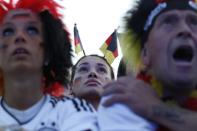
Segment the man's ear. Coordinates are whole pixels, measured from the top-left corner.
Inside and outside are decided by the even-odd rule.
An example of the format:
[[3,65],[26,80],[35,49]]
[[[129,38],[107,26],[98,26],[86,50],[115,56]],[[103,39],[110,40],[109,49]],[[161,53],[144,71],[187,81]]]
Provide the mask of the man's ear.
[[141,58],[142,62],[146,68],[147,67],[150,65],[150,61],[149,54],[147,50],[147,49],[146,45],[142,50],[141,53]]

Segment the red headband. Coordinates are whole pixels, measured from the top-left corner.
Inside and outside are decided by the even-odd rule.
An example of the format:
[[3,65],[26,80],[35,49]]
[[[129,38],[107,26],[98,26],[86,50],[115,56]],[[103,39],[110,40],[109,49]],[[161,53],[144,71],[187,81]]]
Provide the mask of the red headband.
[[13,0],[8,1],[10,2],[5,2],[4,0],[0,0],[0,20],[2,20],[5,15],[6,15],[8,11],[15,9],[29,9],[36,13],[39,13],[45,10],[47,10],[54,16],[52,17],[59,18],[62,16],[58,11],[57,9],[60,8],[64,8],[58,4],[58,3],[53,0],[18,0],[16,4],[14,6]]

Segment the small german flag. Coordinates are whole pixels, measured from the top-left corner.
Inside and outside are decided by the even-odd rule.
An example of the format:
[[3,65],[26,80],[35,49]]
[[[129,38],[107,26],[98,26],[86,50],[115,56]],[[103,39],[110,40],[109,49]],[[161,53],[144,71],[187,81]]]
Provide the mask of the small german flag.
[[76,24],[74,26],[74,37],[75,51],[76,55],[77,54],[83,50],[82,45],[79,34]]
[[118,55],[117,40],[117,38],[116,29],[107,39],[104,43],[100,48],[101,52],[105,55],[104,56],[109,63],[110,64],[112,64],[114,60]]

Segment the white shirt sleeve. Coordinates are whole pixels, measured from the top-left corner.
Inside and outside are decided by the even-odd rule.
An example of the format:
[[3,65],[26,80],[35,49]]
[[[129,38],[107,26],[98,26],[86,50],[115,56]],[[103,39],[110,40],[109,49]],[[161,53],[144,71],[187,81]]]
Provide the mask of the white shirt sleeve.
[[102,104],[107,98],[108,97],[104,97],[103,99],[102,97],[101,103],[98,109],[98,121],[99,127],[101,131],[155,131],[156,129],[156,125],[145,119],[141,117],[133,112],[126,106],[122,104],[118,104],[118,103],[106,108],[107,107],[102,106]]

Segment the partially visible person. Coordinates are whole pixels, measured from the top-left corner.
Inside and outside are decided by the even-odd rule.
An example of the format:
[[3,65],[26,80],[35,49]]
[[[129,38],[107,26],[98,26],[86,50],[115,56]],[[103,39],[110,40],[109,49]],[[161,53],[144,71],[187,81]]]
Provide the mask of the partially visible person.
[[64,91],[64,96],[73,97],[72,93],[72,89],[70,85],[70,84],[71,83],[67,84],[66,89]]
[[14,1],[10,0],[8,4],[6,1],[0,0],[0,66],[3,85],[2,95],[0,98],[0,131],[15,130],[38,131],[44,130],[51,131],[97,131],[96,115],[88,104],[83,100],[61,96],[56,97],[51,95],[51,92],[45,90],[55,87],[60,88],[68,84],[69,70],[72,65],[71,58],[71,45],[69,35],[62,21],[61,14],[58,13],[59,6],[54,0],[24,0]]
[[58,97],[65,96],[72,97],[71,86],[70,88],[70,83],[69,83],[65,85],[61,85],[58,83],[54,83],[53,85],[48,88],[46,88],[42,91],[46,94],[49,94],[53,96]]
[[[135,73],[135,77],[130,76],[118,79],[118,80],[105,86],[105,91],[103,95],[107,97],[108,99],[102,103],[101,108],[104,110],[99,110],[100,118],[104,128],[110,124],[115,125],[120,127],[125,125],[130,126],[129,129],[141,130],[174,131],[196,131],[197,127],[196,123],[197,119],[197,89],[196,91],[197,80],[197,5],[196,1],[192,0],[141,0],[136,3],[136,6],[131,9],[126,16],[126,21],[127,27],[126,31],[127,35],[125,39],[124,48],[123,52],[128,61],[130,61]],[[118,104],[126,108],[132,113],[122,114],[116,109],[117,113],[111,112],[110,108],[117,105]],[[118,122],[113,119],[109,119],[110,115],[122,117]],[[140,125],[144,120],[148,120],[144,127]],[[139,122],[139,126],[134,125],[137,120]],[[104,118],[108,118],[108,121],[102,122]],[[130,119],[123,119],[124,116],[130,117]],[[147,127],[147,125],[153,127],[153,129]],[[107,115],[102,115],[104,111]],[[109,128],[115,130],[118,128]],[[103,106],[109,108],[105,109]],[[137,118],[138,116],[142,121]]]
[[119,66],[118,64],[117,78],[128,75],[132,75],[133,74],[131,69],[129,65],[129,61],[128,63],[123,57],[120,61]]
[[122,76],[126,76],[126,71],[127,73],[126,69],[126,65],[124,59],[122,58],[118,66],[117,77],[117,78]]
[[82,98],[91,103],[94,107],[96,110],[100,100],[101,96],[104,90],[104,85],[106,85],[106,84],[114,79],[114,75],[113,70],[109,63],[107,62],[105,58],[97,55],[87,55],[89,56],[85,56],[78,60],[76,64],[74,66],[72,72],[71,79],[73,95],[77,97]]

